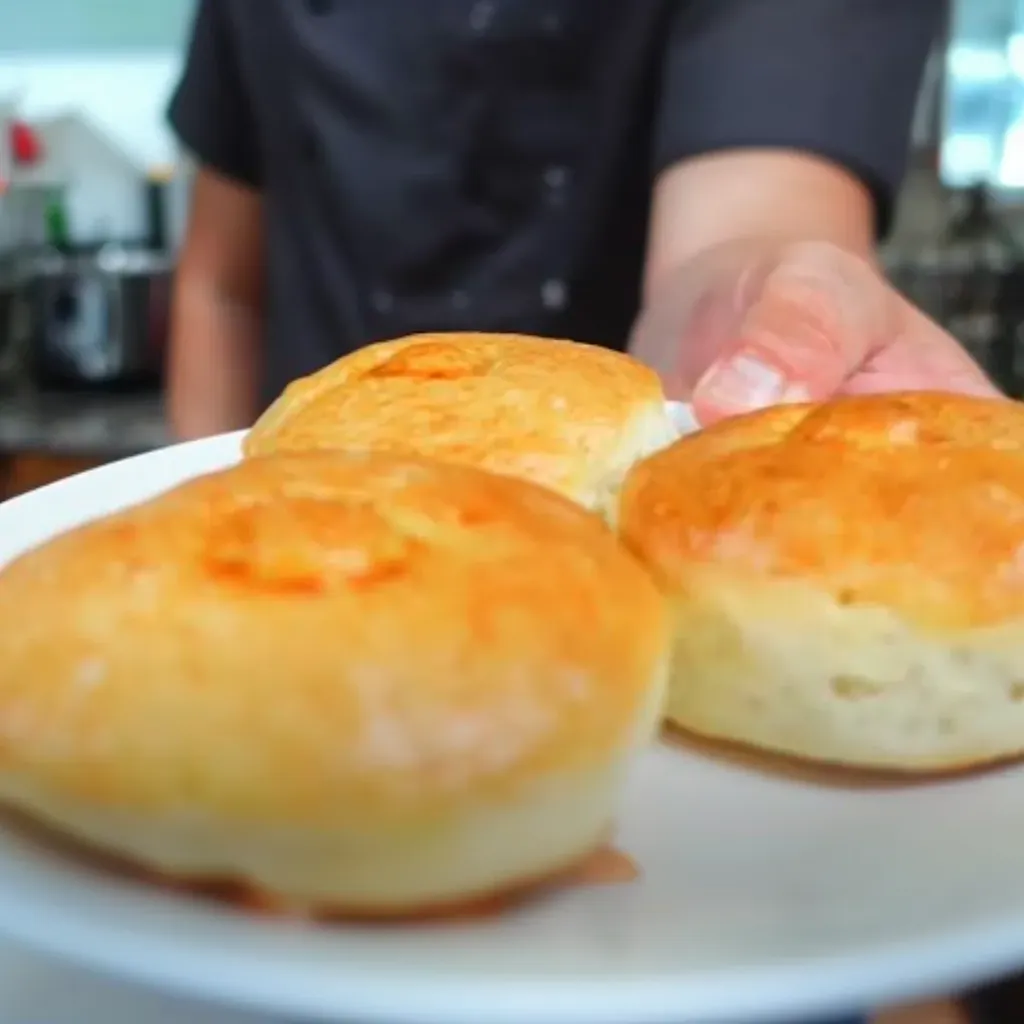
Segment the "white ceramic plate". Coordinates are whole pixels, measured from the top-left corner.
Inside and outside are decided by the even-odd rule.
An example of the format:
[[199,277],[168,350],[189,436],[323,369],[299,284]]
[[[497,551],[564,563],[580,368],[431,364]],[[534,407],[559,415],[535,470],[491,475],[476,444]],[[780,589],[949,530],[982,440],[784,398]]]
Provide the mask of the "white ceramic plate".
[[[616,843],[641,866],[642,878],[628,885],[573,889],[504,916],[470,924],[394,929],[342,928],[262,920],[112,876],[38,845],[17,831],[0,829],[0,929],[26,944],[99,969],[199,997],[308,1018],[401,1024],[677,1024],[791,1020],[852,1010],[957,987],[1024,963],[1024,772],[1011,770],[974,779],[909,788],[839,789],[771,777],[666,747],[651,751],[637,766]],[[238,434],[134,457],[0,505],[0,562],[63,528],[153,494],[185,478],[231,463],[238,457]]]

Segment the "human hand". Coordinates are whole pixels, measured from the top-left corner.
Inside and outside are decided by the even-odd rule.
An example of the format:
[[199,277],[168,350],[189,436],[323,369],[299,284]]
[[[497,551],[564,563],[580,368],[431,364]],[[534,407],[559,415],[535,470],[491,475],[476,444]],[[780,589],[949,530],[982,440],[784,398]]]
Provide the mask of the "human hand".
[[670,399],[691,401],[697,420],[704,425],[741,412],[785,402],[821,400],[837,395],[909,390],[941,390],[988,396],[1000,394],[956,340],[901,296],[870,263],[829,243],[747,240],[726,244],[699,254],[659,285],[635,325],[629,351],[660,372]]

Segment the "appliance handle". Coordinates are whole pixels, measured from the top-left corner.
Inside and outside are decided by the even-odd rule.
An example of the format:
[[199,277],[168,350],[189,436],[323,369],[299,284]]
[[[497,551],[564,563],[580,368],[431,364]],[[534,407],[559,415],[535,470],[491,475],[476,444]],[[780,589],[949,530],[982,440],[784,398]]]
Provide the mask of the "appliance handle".
[[106,350],[108,354],[107,374],[122,372],[124,368],[124,313],[122,305],[123,293],[120,276],[107,272],[100,272],[107,299],[107,327]]

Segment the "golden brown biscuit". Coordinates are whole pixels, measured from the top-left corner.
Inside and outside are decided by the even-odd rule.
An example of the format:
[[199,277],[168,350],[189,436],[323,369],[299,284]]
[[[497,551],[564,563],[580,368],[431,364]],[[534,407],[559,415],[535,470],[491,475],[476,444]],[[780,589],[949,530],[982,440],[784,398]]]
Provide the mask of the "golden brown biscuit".
[[544,488],[474,469],[387,454],[307,453],[260,458],[189,482],[147,503],[71,531],[13,561],[0,572],[0,799],[65,833],[174,878],[232,878],[296,907],[364,914],[409,913],[502,892],[574,864],[606,838],[629,758],[648,739],[660,713],[669,632],[663,599],[649,576],[598,518]]
[[385,449],[417,453],[543,483],[594,510],[603,511],[610,505],[628,468],[638,459],[673,441],[678,434],[665,410],[663,390],[655,373],[627,355],[578,343],[516,335],[451,333],[418,335],[372,345],[343,358],[315,374],[292,384],[251,430],[243,443],[246,456],[314,449]]
[[840,399],[825,405],[785,406],[738,418],[678,442],[635,468],[625,484],[620,512],[622,538],[659,576],[674,602],[676,618],[676,652],[668,706],[668,719],[695,734],[842,765],[912,771],[948,770],[1024,753],[1024,406],[1006,401],[922,393]]

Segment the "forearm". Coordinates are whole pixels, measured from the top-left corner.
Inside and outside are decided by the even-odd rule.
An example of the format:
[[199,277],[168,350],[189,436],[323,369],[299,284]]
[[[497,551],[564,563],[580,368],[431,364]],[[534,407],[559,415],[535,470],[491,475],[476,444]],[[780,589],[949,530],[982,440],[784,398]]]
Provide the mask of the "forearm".
[[176,292],[168,368],[168,411],[172,431],[179,440],[188,440],[250,426],[257,413],[262,323],[260,309],[218,293],[214,287],[202,282],[181,281]]
[[785,150],[734,150],[697,157],[672,166],[659,177],[654,189],[645,278],[645,293],[648,297],[666,277],[697,253],[731,241],[748,238],[827,241],[868,257],[874,251],[874,208],[870,193],[858,179],[837,165],[811,155]]

